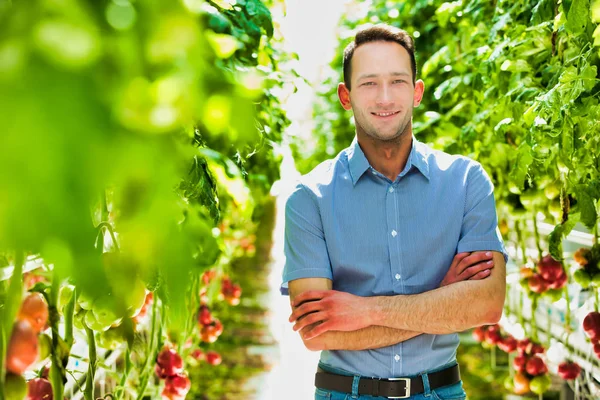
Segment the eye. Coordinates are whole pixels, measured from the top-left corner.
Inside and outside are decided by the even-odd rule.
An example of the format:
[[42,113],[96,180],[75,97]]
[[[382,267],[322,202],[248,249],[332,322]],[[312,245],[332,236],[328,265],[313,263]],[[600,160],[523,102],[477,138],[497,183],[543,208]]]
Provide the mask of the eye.
[[370,82],[366,82],[361,85],[362,86],[371,86],[375,85],[375,82],[374,82],[368,81]]
[[406,83],[406,81],[402,79],[396,79],[398,80],[394,80],[393,83]]

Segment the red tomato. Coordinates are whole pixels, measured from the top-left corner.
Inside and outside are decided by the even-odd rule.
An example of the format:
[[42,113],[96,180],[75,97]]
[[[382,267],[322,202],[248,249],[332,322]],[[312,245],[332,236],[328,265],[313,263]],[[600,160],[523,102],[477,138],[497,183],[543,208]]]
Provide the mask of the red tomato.
[[28,381],[28,394],[25,400],[53,400],[52,384],[46,379],[42,378],[36,378]]
[[6,363],[6,368],[11,372],[15,374],[20,375],[30,366],[35,362],[39,354],[39,347],[37,334],[27,320],[18,321],[14,324],[7,350]]
[[531,291],[538,294],[542,293],[548,289],[548,282],[543,279],[540,274],[534,274],[532,277],[528,278],[528,285]]
[[183,361],[180,355],[173,349],[168,348],[164,348],[157,357],[156,364],[155,372],[159,377],[164,378],[171,376],[177,375],[179,373],[183,372]]
[[484,327],[480,326],[475,328],[472,333],[472,337],[478,342],[480,343],[484,341],[485,339],[485,333],[486,331]]
[[222,360],[221,356],[216,352],[214,351],[210,351],[206,353],[206,358],[208,363],[215,366],[221,364]]
[[42,331],[47,323],[49,314],[48,310],[48,306],[42,294],[36,292],[28,295],[23,302],[18,313],[18,319],[27,320],[31,325],[35,332],[38,333]]
[[185,396],[191,388],[191,383],[189,379],[186,375],[180,373],[180,374],[175,375],[167,378],[165,384],[165,389],[169,388],[169,391],[177,396]]
[[575,379],[580,375],[581,371],[581,367],[577,363],[571,362],[564,362],[558,365],[558,375],[562,378],[566,380],[571,380]]
[[553,282],[558,279],[561,274],[565,274],[561,263],[553,259],[551,255],[546,255],[540,260],[538,264],[538,268],[543,279],[549,282]]
[[209,309],[206,305],[201,305],[198,314],[198,321],[200,324],[205,326],[210,324],[211,323],[213,319],[211,313]]
[[524,373],[526,368],[527,361],[527,357],[524,353],[520,355],[516,356],[513,361],[513,366],[516,371],[520,373]]
[[544,374],[548,371],[547,367],[542,359],[538,355],[534,355],[527,361],[526,366],[526,371],[529,375],[536,376]]
[[583,323],[583,327],[586,334],[592,341],[596,341],[600,339],[600,313],[596,312],[590,312],[584,319]]
[[507,353],[510,353],[515,351],[517,347],[517,341],[514,337],[510,336],[508,336],[504,338],[498,343],[498,347],[503,351]]

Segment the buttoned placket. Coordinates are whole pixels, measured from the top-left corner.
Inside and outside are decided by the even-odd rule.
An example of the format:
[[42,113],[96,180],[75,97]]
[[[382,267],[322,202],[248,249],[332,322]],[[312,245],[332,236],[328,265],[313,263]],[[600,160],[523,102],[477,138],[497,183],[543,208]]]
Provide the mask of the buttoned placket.
[[[403,293],[402,289],[403,283],[401,279],[401,264],[400,251],[401,245],[398,225],[399,221],[397,190],[397,178],[396,182],[388,182],[386,197],[386,219],[388,222],[388,244],[390,259],[390,270],[392,278],[391,284],[395,293]],[[392,358],[391,362],[392,370],[392,374],[398,375],[402,369],[400,364],[401,356],[401,345],[400,343],[393,346]]]

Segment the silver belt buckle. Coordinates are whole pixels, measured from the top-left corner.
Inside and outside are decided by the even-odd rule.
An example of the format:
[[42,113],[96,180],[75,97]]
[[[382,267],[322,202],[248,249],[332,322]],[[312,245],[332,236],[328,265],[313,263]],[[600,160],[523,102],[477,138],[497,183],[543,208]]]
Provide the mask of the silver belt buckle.
[[405,394],[402,396],[392,396],[386,398],[393,399],[403,399],[408,398],[410,397],[411,389],[411,379],[409,378],[388,378],[389,381],[405,381]]

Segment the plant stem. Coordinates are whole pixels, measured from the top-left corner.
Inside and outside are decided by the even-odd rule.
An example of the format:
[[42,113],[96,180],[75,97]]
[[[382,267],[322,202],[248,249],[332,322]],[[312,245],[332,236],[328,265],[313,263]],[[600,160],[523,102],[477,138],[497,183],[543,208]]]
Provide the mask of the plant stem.
[[148,345],[146,359],[144,363],[142,371],[140,373],[140,384],[139,386],[137,400],[141,400],[144,396],[144,394],[147,384],[148,384],[149,374],[151,370],[150,363],[154,354],[154,342],[156,335],[157,328],[158,300],[155,292],[153,303],[152,312],[152,317],[150,337],[150,341]]
[[131,352],[130,347],[128,344],[125,356],[125,367],[122,378],[120,382],[119,387],[115,392],[116,396],[116,399],[119,400],[122,398],[127,380],[129,374],[132,366],[131,357]]
[[515,223],[515,228],[517,235],[518,244],[521,250],[521,256],[523,264],[525,264],[527,260],[526,251],[526,246],[524,241],[522,237],[522,233],[519,220],[518,222],[517,220]]
[[13,326],[13,323],[22,299],[23,285],[23,268],[25,261],[25,254],[20,251],[16,251],[15,256],[14,268],[8,288],[7,296],[4,302],[5,307],[0,307],[0,331],[0,400],[5,400],[4,392],[5,370],[5,363],[4,361]]
[[52,335],[52,339],[51,358],[52,362],[50,374],[50,378],[53,390],[53,398],[58,399],[62,399],[64,395],[64,380],[66,376],[64,365],[59,353],[61,339],[59,332],[59,326],[60,318],[57,307],[61,278],[58,273],[56,268],[54,268],[53,273],[50,293],[47,298],[49,305],[49,319]]
[[570,304],[570,300],[568,290],[568,285],[565,285],[564,289],[563,287],[564,298],[566,302],[565,321],[566,328],[565,330],[570,333],[571,331],[571,317]]
[[120,252],[120,249],[118,243],[114,234],[114,230],[111,224],[107,222],[102,222],[95,228],[99,229],[106,228],[111,236],[112,242],[117,252]]
[[523,298],[524,294],[523,291],[520,291],[519,300],[518,315],[519,323],[524,330],[525,327],[524,322],[523,311],[522,313],[524,303],[524,299]]
[[539,343],[537,328],[536,319],[536,312],[538,303],[538,299],[536,295],[532,301],[531,308],[531,317],[530,321],[532,333],[532,339],[537,343]]
[[533,223],[534,231],[536,247],[537,247],[539,256],[539,260],[541,260],[542,259],[543,253],[540,242],[540,237],[537,225],[537,219],[534,214]]
[[599,312],[599,297],[598,293],[599,289],[600,288],[592,286],[594,291],[595,301],[594,305],[595,307],[595,311],[598,312]]
[[74,287],[71,299],[70,299],[64,309],[65,327],[65,341],[70,351],[74,341],[73,334],[73,322],[75,305],[77,293]]
[[88,371],[86,379],[86,386],[84,392],[84,396],[86,400],[94,400],[94,380],[97,360],[96,347],[94,333],[84,322],[84,326],[87,336],[88,341],[89,359]]

